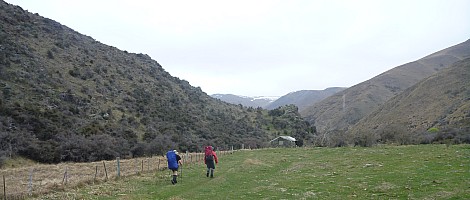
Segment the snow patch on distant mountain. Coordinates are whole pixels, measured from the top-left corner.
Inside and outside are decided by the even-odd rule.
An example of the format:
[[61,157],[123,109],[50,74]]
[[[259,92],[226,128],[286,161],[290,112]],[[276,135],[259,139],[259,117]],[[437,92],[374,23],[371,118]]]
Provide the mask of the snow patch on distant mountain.
[[260,107],[264,108],[264,107],[281,97],[275,96],[261,96],[251,97],[239,95],[227,94],[214,94],[209,96],[219,99],[228,103],[230,103],[238,105],[240,104],[247,107]]
[[272,102],[280,98],[279,96],[258,96],[256,97],[252,97],[254,101],[255,100],[261,100],[259,99],[264,100],[268,100]]

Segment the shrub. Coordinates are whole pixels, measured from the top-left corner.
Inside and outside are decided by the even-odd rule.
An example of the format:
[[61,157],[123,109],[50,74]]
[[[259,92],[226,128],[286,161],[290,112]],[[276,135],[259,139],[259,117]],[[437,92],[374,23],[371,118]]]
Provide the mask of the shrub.
[[47,57],[50,59],[54,59],[54,56],[51,50],[48,50],[47,53]]
[[432,127],[428,129],[427,132],[432,133],[440,132],[438,131],[440,130],[436,127]]
[[75,67],[71,70],[69,70],[69,74],[73,77],[79,77],[81,75],[80,72],[79,68]]

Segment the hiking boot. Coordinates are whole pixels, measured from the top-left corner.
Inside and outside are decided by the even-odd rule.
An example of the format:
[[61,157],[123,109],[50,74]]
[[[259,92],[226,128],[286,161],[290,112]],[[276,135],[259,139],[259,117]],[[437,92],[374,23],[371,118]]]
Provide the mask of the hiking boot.
[[206,175],[206,177],[209,177],[209,172],[207,172]]

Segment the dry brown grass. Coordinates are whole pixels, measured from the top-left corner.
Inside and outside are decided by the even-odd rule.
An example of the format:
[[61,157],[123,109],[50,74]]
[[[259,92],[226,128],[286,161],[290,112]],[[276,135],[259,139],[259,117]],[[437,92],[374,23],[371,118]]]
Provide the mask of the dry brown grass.
[[[21,199],[30,196],[38,196],[55,191],[64,191],[71,188],[81,187],[88,184],[95,184],[106,181],[112,181],[123,177],[143,174],[165,169],[167,165],[165,157],[159,156],[154,157],[127,159],[120,159],[119,163],[120,173],[120,177],[118,177],[117,160],[85,163],[71,163],[49,164],[34,164],[23,167],[9,168],[0,170],[0,176],[4,176],[6,184],[3,186],[3,180],[1,193],[3,198],[3,187],[6,189],[6,195],[8,199]],[[203,157],[201,153],[189,153],[181,155],[184,165],[191,165],[197,162],[202,162]]]

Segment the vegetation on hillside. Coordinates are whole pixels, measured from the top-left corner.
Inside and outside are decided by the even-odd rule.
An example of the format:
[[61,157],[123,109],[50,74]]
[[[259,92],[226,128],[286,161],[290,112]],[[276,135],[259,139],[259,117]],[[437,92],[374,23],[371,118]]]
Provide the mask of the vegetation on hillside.
[[[470,75],[470,57],[452,65],[421,81],[379,106],[376,110],[352,123],[348,129],[340,130],[319,131],[314,134],[314,145],[321,146],[330,146],[332,147],[354,145],[365,146],[371,146],[379,144],[399,144],[403,145],[412,144],[419,144],[442,143],[451,144],[470,143],[470,82],[468,78]],[[333,117],[340,115],[337,113]]]
[[237,148],[241,145],[256,147],[265,146],[269,140],[279,134],[303,136],[310,130],[315,130],[299,116],[297,108],[288,106],[279,109],[285,114],[270,115],[267,110],[233,105],[212,98],[198,88],[193,87],[186,81],[172,76],[147,55],[130,53],[103,44],[90,37],[82,35],[54,21],[26,11],[1,1],[0,8],[0,161],[17,156],[22,156],[41,162],[54,163],[64,161],[92,161],[130,156],[131,157],[160,154],[173,147],[182,151],[201,151],[203,145],[212,145],[222,149]]
[[442,142],[443,143],[470,143],[470,58],[458,62],[451,66],[421,81],[390,100],[383,105],[377,110],[364,118],[349,130],[350,134],[355,142],[370,145],[380,142],[385,143],[410,144]]
[[[470,39],[464,42],[432,54],[416,61],[399,66],[385,72],[373,78],[348,88],[329,97],[307,109],[300,112],[310,123],[315,125],[321,138],[324,136],[333,137],[343,137],[346,132],[363,118],[375,111],[386,102],[421,81],[455,63],[470,57]],[[434,95],[431,91],[428,95]],[[376,134],[373,130],[369,130],[374,134]],[[400,115],[395,117],[401,118]],[[365,135],[370,136],[370,134]]]

